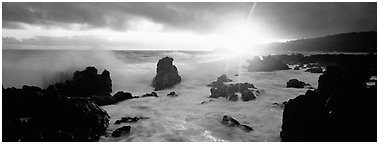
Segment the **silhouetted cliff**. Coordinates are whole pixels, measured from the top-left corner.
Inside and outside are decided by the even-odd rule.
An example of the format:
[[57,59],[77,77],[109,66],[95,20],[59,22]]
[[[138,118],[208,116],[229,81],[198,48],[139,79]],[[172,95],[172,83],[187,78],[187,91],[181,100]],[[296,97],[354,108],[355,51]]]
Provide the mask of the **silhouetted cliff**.
[[336,51],[337,52],[376,52],[377,47],[376,49],[377,31],[371,31],[367,32],[356,32],[339,34],[307,39],[301,39],[288,41],[284,43],[276,43],[270,44],[265,48],[272,50],[298,51],[315,51],[332,52]]

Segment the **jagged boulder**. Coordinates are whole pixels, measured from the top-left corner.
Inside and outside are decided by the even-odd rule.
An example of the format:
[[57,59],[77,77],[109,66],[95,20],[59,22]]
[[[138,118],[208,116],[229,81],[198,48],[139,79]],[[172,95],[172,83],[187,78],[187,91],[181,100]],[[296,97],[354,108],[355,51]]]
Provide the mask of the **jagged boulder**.
[[[219,77],[218,76],[217,80],[208,85],[213,87],[210,90],[211,93],[210,98],[213,98],[224,97],[229,100],[232,101],[236,101],[238,100],[238,96],[237,93],[240,93],[242,96],[242,100],[247,101],[254,99],[255,99],[255,95],[256,95],[260,94],[259,90],[252,84],[248,83],[225,84],[224,82],[231,82],[233,81],[229,79],[225,76],[227,75],[223,75]],[[243,94],[244,92],[245,94],[245,95]]]
[[215,87],[219,87],[225,84],[223,83],[226,82],[232,82],[232,80],[228,78],[227,77],[226,75],[222,75],[218,77],[217,80],[217,81],[210,82],[212,83],[207,85],[208,86]]
[[[6,141],[94,141],[98,140],[100,136],[105,134],[105,131],[109,123],[109,115],[96,104],[106,105],[115,103],[115,99],[111,97],[112,86],[109,72],[105,70],[99,75],[96,68],[92,67],[88,67],[83,71],[76,71],[72,80],[67,80],[66,82],[48,86],[45,90],[34,86],[24,86],[20,89],[14,88],[3,88],[3,140]],[[121,99],[117,98],[116,102]]]
[[238,95],[234,94],[230,96],[229,96],[228,100],[233,101],[237,101],[238,99]]
[[310,85],[305,83],[305,82],[300,81],[296,79],[291,79],[285,84],[287,84],[287,88],[293,87],[294,88],[304,88],[306,86],[310,86]]
[[242,94],[241,99],[244,101],[248,101],[252,100],[256,98],[255,94],[251,91],[249,90],[245,90]]
[[65,95],[73,97],[88,97],[92,95],[107,95],[111,93],[112,91],[112,82],[111,80],[109,71],[105,70],[100,74],[97,74],[98,70],[94,67],[87,67],[85,70],[81,71],[77,71],[75,72],[72,80],[67,80],[63,83],[58,83],[54,85],[57,89],[59,94],[61,95]]
[[164,57],[158,61],[157,66],[156,73],[157,73],[153,80],[152,85],[155,89],[155,91],[163,90],[164,89],[169,88],[181,82],[181,78],[178,73],[178,71],[175,65],[173,65],[173,58],[168,57]]
[[[4,103],[8,103],[3,107],[3,112],[5,112],[3,119],[3,141],[97,141],[101,135],[104,135],[110,118],[107,112],[86,98],[74,97],[68,97],[46,94],[49,92],[43,92],[40,96],[35,96],[33,101],[27,101],[33,103],[32,108],[28,105],[18,105],[20,102],[13,103],[12,98],[8,100],[3,100]],[[19,107],[16,111],[9,105],[13,105]],[[25,102],[25,99],[16,98],[18,101]],[[6,93],[7,97],[11,97],[7,91]],[[14,113],[11,115],[8,113]],[[22,94],[22,89],[20,90]]]

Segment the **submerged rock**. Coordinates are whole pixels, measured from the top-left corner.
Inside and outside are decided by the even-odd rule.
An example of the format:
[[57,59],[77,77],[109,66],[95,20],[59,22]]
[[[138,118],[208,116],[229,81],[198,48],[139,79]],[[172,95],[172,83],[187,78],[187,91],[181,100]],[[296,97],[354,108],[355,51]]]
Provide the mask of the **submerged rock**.
[[115,124],[126,123],[133,123],[138,121],[142,119],[150,119],[147,117],[123,117],[119,120],[117,120],[116,119]]
[[287,84],[287,88],[293,87],[294,88],[304,88],[306,86],[310,86],[310,85],[305,83],[305,82],[300,81],[296,79],[291,79],[285,84]]
[[243,130],[247,132],[248,132],[255,130],[251,127],[246,125],[240,125],[239,127]]
[[238,127],[247,132],[253,131],[253,128],[249,126],[240,124],[237,120],[232,117],[225,115],[224,115],[222,119],[222,123],[227,126],[230,127]]
[[163,57],[165,58],[160,59],[157,64],[156,75],[153,80],[152,85],[155,89],[155,91],[163,90],[164,89],[169,88],[181,82],[181,78],[178,73],[177,69],[175,65],[173,65],[173,58],[167,57]]
[[128,134],[130,132],[131,128],[131,126],[123,126],[123,127],[116,129],[113,133],[112,131],[112,135],[111,133],[112,137],[120,137],[122,135]]
[[241,125],[240,124],[237,120],[232,117],[225,115],[224,115],[222,119],[223,124],[225,124],[226,126],[233,127]]
[[145,97],[158,97],[158,96],[156,92],[151,92],[153,93],[148,94],[150,93],[145,94],[139,97],[142,97],[140,98]]
[[174,92],[170,92],[170,93],[166,95],[172,97],[177,97],[179,95],[177,94],[173,91]]

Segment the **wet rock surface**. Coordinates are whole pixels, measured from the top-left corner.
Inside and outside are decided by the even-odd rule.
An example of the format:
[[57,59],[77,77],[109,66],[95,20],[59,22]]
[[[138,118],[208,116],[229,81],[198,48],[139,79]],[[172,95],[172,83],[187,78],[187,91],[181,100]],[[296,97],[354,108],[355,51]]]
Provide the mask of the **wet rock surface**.
[[253,131],[253,128],[249,126],[240,124],[240,122],[238,122],[235,118],[225,115],[224,115],[222,119],[222,123],[226,126],[231,127],[237,127],[247,132]]
[[223,82],[232,82],[232,80],[228,79],[226,75],[223,75],[219,77],[218,76],[217,80],[208,85],[213,87],[210,90],[211,93],[210,98],[214,98],[223,97],[231,101],[237,101],[238,99],[238,95],[236,94],[240,94],[243,101],[247,101],[255,99],[257,95],[258,95],[262,92],[256,88],[253,84],[247,83],[226,84]]
[[309,87],[311,85],[304,82],[300,81],[296,79],[291,79],[285,84],[287,84],[287,88],[303,88],[307,86]]
[[115,124],[128,123],[134,123],[140,120],[145,119],[150,119],[147,117],[123,117],[120,119],[115,121]]
[[157,93],[155,92],[151,92],[150,94],[148,93],[141,96],[140,95],[141,98],[146,97],[158,97]]
[[129,133],[131,129],[131,126],[124,126],[122,127],[121,127],[112,132],[112,137],[120,137],[121,136]]
[[156,73],[157,73],[152,82],[152,87],[156,88],[155,89],[155,91],[157,91],[172,87],[177,84],[181,82],[181,78],[178,73],[178,71],[175,65],[173,65],[173,60],[175,59],[168,57],[164,57],[158,61],[157,66]]
[[167,94],[167,96],[172,97],[177,97],[179,95],[174,92],[169,92],[171,93]]

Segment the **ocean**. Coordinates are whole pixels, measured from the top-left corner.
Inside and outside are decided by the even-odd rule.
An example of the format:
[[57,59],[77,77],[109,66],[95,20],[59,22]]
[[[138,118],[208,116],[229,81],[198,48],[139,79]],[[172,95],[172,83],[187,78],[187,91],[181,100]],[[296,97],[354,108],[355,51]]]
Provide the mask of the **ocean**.
[[[317,81],[320,74],[310,73],[302,71],[290,70],[267,72],[248,72],[246,68],[248,64],[246,60],[256,56],[261,56],[271,53],[236,55],[227,53],[188,51],[152,51],[80,50],[2,50],[2,87],[15,87],[20,88],[24,85],[33,85],[45,88],[49,85],[72,78],[73,71],[83,70],[88,66],[95,66],[100,74],[106,68],[111,74],[113,93],[120,91],[126,91],[131,93],[135,96],[151,93],[153,89],[150,85],[155,75],[156,65],[159,59],[168,56],[174,58],[174,64],[178,69],[179,74],[182,78],[182,82],[174,87],[157,92],[159,98],[149,97],[128,100],[120,102],[114,105],[102,106],[111,117],[110,124],[107,130],[107,135],[101,137],[100,141],[143,141],[147,142],[176,141],[244,141],[253,142],[280,141],[279,135],[281,130],[282,116],[283,109],[273,106],[273,103],[280,103],[305,93],[307,89],[286,88],[286,82],[290,79],[295,78],[310,84],[313,88],[317,88]],[[204,104],[200,103],[210,100],[210,87],[206,86],[222,74],[226,74],[234,82],[246,82],[254,84],[259,89],[265,91],[254,100],[245,102],[240,99],[236,102],[227,100],[223,98],[218,98]],[[232,116],[241,123],[251,126],[254,130],[249,133],[238,128],[224,126],[221,122],[223,115]],[[114,122],[124,116],[137,116],[150,117],[131,124],[114,124]],[[111,137],[110,133],[124,125],[132,125],[131,133],[117,138]],[[167,94],[173,91],[177,93],[179,97],[168,97]]]

